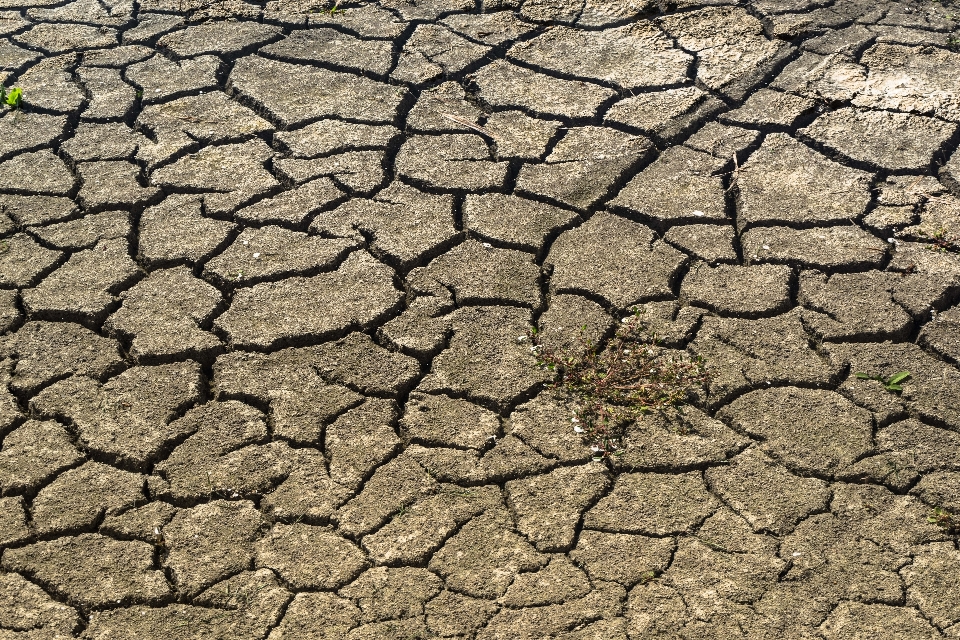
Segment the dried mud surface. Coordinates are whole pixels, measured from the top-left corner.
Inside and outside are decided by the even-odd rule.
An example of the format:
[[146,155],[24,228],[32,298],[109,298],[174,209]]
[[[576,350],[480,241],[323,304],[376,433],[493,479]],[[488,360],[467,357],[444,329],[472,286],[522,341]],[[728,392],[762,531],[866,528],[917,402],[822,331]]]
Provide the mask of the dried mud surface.
[[[587,639],[912,640],[960,637],[960,439],[960,10],[949,3],[848,0],[387,0],[331,6],[318,0],[0,0],[0,61],[5,86],[23,88],[24,108],[0,112],[0,633],[3,640],[86,640]],[[669,346],[706,359],[711,383],[684,414],[651,416],[630,428],[623,456],[597,463],[571,423],[574,408],[552,395],[524,337],[533,324],[552,345],[572,345],[582,325],[592,337],[608,336],[634,306]],[[910,370],[901,394],[855,374],[885,377]]]

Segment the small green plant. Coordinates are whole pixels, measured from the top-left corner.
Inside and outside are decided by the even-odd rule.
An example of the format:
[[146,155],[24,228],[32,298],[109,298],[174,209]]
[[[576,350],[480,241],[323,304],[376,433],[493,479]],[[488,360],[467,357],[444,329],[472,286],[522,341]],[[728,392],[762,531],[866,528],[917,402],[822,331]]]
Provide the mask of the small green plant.
[[960,528],[960,521],[956,520],[954,515],[945,509],[937,507],[931,512],[927,519],[928,523],[936,525],[939,527],[952,531]]
[[688,402],[690,393],[706,384],[707,379],[702,358],[690,359],[659,347],[656,335],[648,332],[638,312],[635,308],[634,315],[624,320],[613,337],[604,346],[586,338],[586,327],[581,327],[579,349],[557,351],[541,343],[541,337],[534,327],[529,333],[538,365],[559,374],[553,387],[575,401],[574,431],[588,440],[596,462],[622,453],[625,428],[648,413],[682,406]]
[[346,10],[339,8],[339,0],[337,0],[332,6],[329,10],[329,15],[333,16],[338,13],[342,13]]
[[948,234],[944,228],[942,228],[932,235],[930,249],[942,253],[960,253],[960,236],[953,234]]
[[22,109],[23,99],[23,92],[21,88],[17,87],[14,87],[9,90],[9,93],[5,87],[0,87],[0,101],[1,101],[12,109],[17,110]]
[[864,380],[875,380],[881,383],[888,392],[899,392],[903,391],[901,383],[907,381],[911,376],[910,371],[901,371],[885,379],[878,375],[869,375],[865,373],[856,373],[856,378]]
[[917,453],[915,449],[909,452],[911,460],[906,461],[906,464],[901,464],[896,455],[884,459],[885,467],[889,470],[881,477],[885,480],[889,478],[896,482],[903,480],[908,480],[915,476],[918,468],[917,459]]

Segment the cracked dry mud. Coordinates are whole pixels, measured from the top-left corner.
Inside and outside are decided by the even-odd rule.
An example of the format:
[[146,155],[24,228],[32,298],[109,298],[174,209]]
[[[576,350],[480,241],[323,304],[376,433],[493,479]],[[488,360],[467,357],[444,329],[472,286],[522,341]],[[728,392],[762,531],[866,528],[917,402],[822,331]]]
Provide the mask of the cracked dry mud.
[[[0,0],[0,63],[4,86],[23,88],[24,110],[0,112],[0,637],[4,640],[264,640],[563,639],[923,640],[960,637],[960,495],[960,8],[947,2],[864,0],[344,0],[335,7],[317,0]],[[710,382],[682,414],[654,414],[627,428],[624,455],[599,463],[571,425],[574,405],[553,393],[522,336],[536,324],[545,343],[575,349],[581,326],[592,339],[607,337],[634,306],[667,347],[705,358]],[[885,377],[910,370],[901,394],[855,374]]]

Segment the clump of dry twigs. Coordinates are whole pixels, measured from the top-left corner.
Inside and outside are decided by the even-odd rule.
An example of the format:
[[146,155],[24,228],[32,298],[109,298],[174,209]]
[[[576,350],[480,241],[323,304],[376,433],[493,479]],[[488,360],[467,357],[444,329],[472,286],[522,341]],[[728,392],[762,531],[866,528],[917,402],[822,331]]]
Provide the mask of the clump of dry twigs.
[[649,413],[681,406],[689,402],[692,392],[707,383],[703,359],[689,357],[659,347],[657,338],[641,321],[640,313],[636,310],[633,316],[624,319],[614,336],[605,343],[598,343],[586,337],[586,327],[581,328],[580,349],[556,350],[542,343],[540,334],[534,328],[529,332],[538,364],[547,369],[559,373],[553,388],[573,399],[576,409],[572,420],[574,431],[584,436],[594,453],[594,460],[602,460],[623,452],[623,442],[626,426]]

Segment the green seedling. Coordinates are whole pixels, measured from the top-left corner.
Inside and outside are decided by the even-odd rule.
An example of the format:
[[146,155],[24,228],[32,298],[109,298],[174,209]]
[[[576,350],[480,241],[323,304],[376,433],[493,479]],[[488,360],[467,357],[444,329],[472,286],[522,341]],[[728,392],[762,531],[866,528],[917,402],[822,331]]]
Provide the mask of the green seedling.
[[855,374],[858,379],[865,380],[875,380],[881,383],[888,392],[899,392],[903,391],[901,383],[907,381],[911,376],[910,371],[901,371],[885,379],[878,375],[870,375],[861,372]]
[[942,253],[960,253],[960,236],[953,234],[949,234],[944,228],[940,228],[931,238],[932,244],[928,246],[932,250]]
[[927,519],[928,523],[936,525],[939,527],[950,530],[956,529],[959,523],[954,519],[954,515],[950,512],[940,507],[933,509],[933,510]]
[[895,481],[899,479],[901,474],[905,474],[905,478],[909,480],[910,477],[914,476],[917,470],[917,454],[915,449],[910,452],[912,459],[906,465],[901,465],[897,458],[893,456],[885,459],[884,462],[889,471],[883,475],[883,479],[891,478]]
[[11,88],[9,92],[7,91],[5,87],[0,87],[0,100],[12,109],[17,110],[22,108],[23,96],[22,88],[17,87]]

